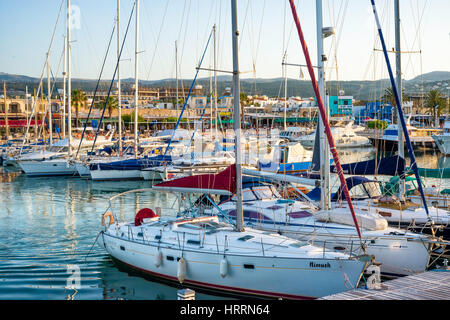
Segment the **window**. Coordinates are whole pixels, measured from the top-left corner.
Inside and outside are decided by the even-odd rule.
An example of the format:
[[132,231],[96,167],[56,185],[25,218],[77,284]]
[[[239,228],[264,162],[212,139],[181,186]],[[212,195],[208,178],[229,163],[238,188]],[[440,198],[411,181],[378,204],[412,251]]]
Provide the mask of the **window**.
[[380,187],[379,183],[375,182],[368,182],[370,183],[365,183],[364,185],[370,198],[382,196],[381,188]]
[[[250,201],[257,200],[257,198],[251,189],[244,189],[243,192],[243,201]],[[233,196],[232,200],[235,201],[236,201],[236,196]]]
[[254,236],[249,235],[245,235],[247,236],[244,236],[240,238],[237,239],[240,241],[247,241],[254,238]]
[[361,198],[365,198],[367,197],[367,193],[365,189],[364,188],[363,184],[359,184],[361,185],[354,186],[350,191],[350,197]]
[[[263,186],[261,187],[253,187],[253,190],[257,198],[262,200],[263,199],[271,199],[274,197],[276,197],[273,192],[272,190],[274,190],[269,186]],[[277,192],[277,194],[279,198],[279,194]]]
[[11,103],[10,106],[9,110],[11,114],[12,113],[19,113],[19,105],[16,103]]

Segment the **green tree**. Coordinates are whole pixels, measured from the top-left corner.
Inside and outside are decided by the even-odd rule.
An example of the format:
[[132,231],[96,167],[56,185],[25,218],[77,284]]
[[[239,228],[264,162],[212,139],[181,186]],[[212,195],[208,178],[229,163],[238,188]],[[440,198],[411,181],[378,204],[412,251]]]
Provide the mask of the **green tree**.
[[[122,115],[122,120],[124,123],[128,123],[128,125],[134,125],[135,118],[135,114],[134,112],[131,114],[126,114]],[[144,123],[146,122],[144,118],[140,115],[138,113],[138,123]]]
[[106,107],[108,111],[108,115],[110,119],[112,115],[112,111],[118,108],[118,100],[115,98],[110,96],[108,99],[108,103],[106,97],[102,99],[99,103],[96,104],[96,108],[101,109],[101,111],[104,107],[106,102]]
[[72,90],[72,104],[75,108],[76,125],[78,126],[79,124],[79,113],[80,107],[85,106],[85,105],[87,102],[87,98],[85,92],[81,90],[75,89],[77,90]]
[[242,92],[240,94],[240,101],[242,105],[248,105],[249,102],[248,95]]
[[[386,103],[390,103],[392,106],[396,107],[397,105],[394,93],[392,88],[390,87],[388,88],[386,88],[386,89],[383,96],[382,96],[381,100]],[[404,101],[408,100],[408,97],[403,88],[402,93],[402,101]]]
[[437,116],[440,116],[442,112],[443,111],[447,110],[447,101],[443,95],[442,93],[437,90],[433,89],[428,92],[425,98],[425,106],[430,112],[433,116],[434,120]]

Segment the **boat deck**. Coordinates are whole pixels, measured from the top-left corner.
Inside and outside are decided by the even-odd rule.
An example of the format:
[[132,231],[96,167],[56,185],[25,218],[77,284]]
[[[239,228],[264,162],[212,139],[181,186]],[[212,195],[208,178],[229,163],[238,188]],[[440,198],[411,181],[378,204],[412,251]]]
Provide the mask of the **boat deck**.
[[376,290],[360,289],[353,290],[341,293],[320,298],[319,300],[450,300],[450,270],[437,271],[430,271],[415,275],[395,279],[389,281],[383,282],[383,289]]

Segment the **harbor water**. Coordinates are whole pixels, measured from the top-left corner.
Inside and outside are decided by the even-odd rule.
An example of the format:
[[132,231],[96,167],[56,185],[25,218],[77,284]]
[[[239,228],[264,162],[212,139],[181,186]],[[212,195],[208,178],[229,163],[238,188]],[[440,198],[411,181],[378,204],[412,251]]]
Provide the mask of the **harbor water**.
[[[95,244],[96,237],[101,229],[101,217],[108,208],[108,199],[116,194],[134,189],[149,188],[150,184],[144,181],[130,182],[95,182],[78,178],[28,178],[19,172],[0,168],[0,300],[48,299],[52,300],[75,299],[85,300],[124,299],[173,300],[177,299],[177,288],[145,279],[126,270],[119,270],[106,253]],[[124,221],[133,221],[136,212],[141,208],[162,206],[173,201],[172,195],[150,191],[126,195],[113,203],[115,211]],[[450,167],[450,161],[438,153],[423,153],[417,152],[418,167],[436,168],[445,166]],[[375,154],[375,149],[341,150],[342,163],[371,159]],[[442,187],[450,188],[449,179],[427,179],[425,183],[432,183]],[[221,297],[196,292],[196,299],[220,299]]]

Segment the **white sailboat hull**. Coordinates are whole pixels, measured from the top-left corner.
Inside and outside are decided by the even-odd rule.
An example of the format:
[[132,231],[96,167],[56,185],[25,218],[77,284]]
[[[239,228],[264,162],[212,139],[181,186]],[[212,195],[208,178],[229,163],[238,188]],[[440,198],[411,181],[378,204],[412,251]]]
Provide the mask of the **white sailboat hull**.
[[56,160],[36,161],[20,161],[19,164],[20,168],[24,171],[27,176],[70,176],[77,175],[77,171],[75,165],[67,161],[67,159],[54,159]]
[[91,177],[91,173],[89,168],[89,164],[81,163],[82,162],[78,162],[74,164],[76,165],[75,166],[77,171],[80,177],[86,178],[90,178]]
[[91,178],[92,180],[96,181],[119,180],[140,180],[142,179],[141,172],[140,170],[100,170],[96,169],[98,170],[90,170]]
[[[401,276],[412,275],[418,273],[425,272],[427,268],[429,258],[428,245],[419,240],[408,240],[404,237],[394,239],[375,235],[371,236],[369,233],[363,234],[362,242],[367,244],[366,254],[374,256],[377,263],[381,263],[380,269],[382,274],[386,276]],[[346,252],[353,251],[360,246],[359,238],[355,235],[354,237],[344,236],[339,237],[321,233],[314,233],[314,244],[317,246],[325,246],[331,249],[340,249]],[[301,239],[308,235],[307,233],[297,232],[287,232],[281,234],[294,239]]]
[[150,181],[163,181],[167,180],[168,175],[167,172],[153,169],[149,169],[147,170],[142,170],[141,172],[141,176],[143,180]]
[[432,137],[434,140],[441,153],[445,155],[450,155],[450,135],[433,135]]
[[[220,273],[220,264],[224,256],[223,252],[219,253],[202,252],[186,248],[183,252],[177,248],[170,248],[156,242],[139,243],[105,233],[98,240],[99,245],[103,248],[114,258],[132,268],[151,276],[177,282],[178,259],[183,257],[187,263],[186,274],[183,284],[214,290],[225,291],[229,293],[258,296],[294,299],[311,299],[349,290],[359,282],[359,278],[363,270],[362,262],[354,260],[320,259],[314,258],[308,259],[238,255],[225,255],[228,262],[228,271],[226,276],[222,277]],[[162,254],[162,263],[158,268],[154,262],[159,250]]]

